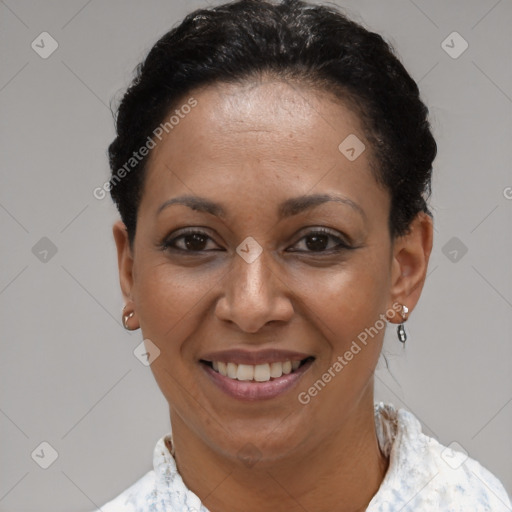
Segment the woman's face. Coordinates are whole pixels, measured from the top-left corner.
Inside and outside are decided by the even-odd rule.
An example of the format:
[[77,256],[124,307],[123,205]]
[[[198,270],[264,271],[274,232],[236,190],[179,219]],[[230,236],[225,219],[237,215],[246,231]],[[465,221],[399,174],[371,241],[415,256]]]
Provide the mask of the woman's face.
[[173,424],[181,423],[213,450],[234,457],[250,445],[260,459],[279,458],[333,435],[353,412],[372,398],[373,374],[382,347],[384,314],[398,310],[397,299],[407,286],[398,277],[407,274],[400,265],[388,229],[390,194],[378,185],[370,170],[370,150],[356,115],[334,98],[303,87],[272,81],[238,85],[215,85],[192,92],[182,103],[196,106],[179,110],[179,120],[152,151],[140,206],[133,255],[130,251],[120,222],[114,228],[120,259],[121,283],[125,297],[132,305],[144,337],[161,351],[150,367],[169,404]]

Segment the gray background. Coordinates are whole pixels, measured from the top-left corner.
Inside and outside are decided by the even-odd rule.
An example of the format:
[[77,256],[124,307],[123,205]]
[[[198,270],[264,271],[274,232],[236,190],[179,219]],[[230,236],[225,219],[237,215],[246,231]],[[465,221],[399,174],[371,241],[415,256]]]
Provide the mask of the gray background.
[[[119,494],[151,468],[154,443],[170,429],[167,406],[149,371],[132,353],[142,339],[140,331],[129,333],[121,327],[121,297],[111,225],[118,217],[109,197],[97,201],[91,192],[108,178],[106,149],[114,134],[109,102],[129,83],[133,69],[154,42],[190,10],[208,3],[204,1],[49,0],[45,1],[0,0],[1,75],[0,79],[1,151],[0,225],[2,229],[0,291],[1,344],[0,371],[0,511],[88,511]],[[512,172],[512,86],[511,51],[512,1],[339,0],[351,17],[382,34],[394,45],[430,107],[432,123],[439,146],[431,202],[435,217],[436,234],[427,282],[420,303],[408,323],[409,340],[404,352],[391,326],[386,335],[385,347],[390,367],[381,362],[376,373],[376,397],[412,411],[420,420],[426,432],[446,445],[455,442],[499,477],[511,494],[512,472],[510,434],[512,430],[511,334],[512,330]],[[48,59],[41,58],[30,46],[46,30],[60,45]],[[460,57],[452,58],[440,44],[455,30],[470,44]],[[58,459],[45,471],[36,463],[51,455],[48,447],[32,459],[31,454],[45,440],[58,452]],[[461,49],[461,40],[447,40],[453,51]]]

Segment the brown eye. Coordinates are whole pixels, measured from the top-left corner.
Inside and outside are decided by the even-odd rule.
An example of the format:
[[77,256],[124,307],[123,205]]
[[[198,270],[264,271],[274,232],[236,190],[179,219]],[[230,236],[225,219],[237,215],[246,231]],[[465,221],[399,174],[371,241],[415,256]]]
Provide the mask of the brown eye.
[[[318,229],[313,231],[302,237],[296,245],[300,245],[300,242],[305,241],[302,245],[306,249],[292,250],[292,252],[332,252],[351,248],[344,240],[325,229]],[[332,243],[334,241],[334,246]],[[330,241],[331,245],[329,247]]]
[[186,252],[206,252],[212,250],[219,250],[213,248],[207,249],[209,241],[214,241],[205,232],[194,230],[184,232],[180,235],[172,238],[166,239],[161,246],[163,250],[172,250]]
[[203,235],[199,234],[189,234],[191,235],[186,235],[179,237],[183,239],[185,247],[189,250],[196,251],[204,250],[207,242],[207,237]]

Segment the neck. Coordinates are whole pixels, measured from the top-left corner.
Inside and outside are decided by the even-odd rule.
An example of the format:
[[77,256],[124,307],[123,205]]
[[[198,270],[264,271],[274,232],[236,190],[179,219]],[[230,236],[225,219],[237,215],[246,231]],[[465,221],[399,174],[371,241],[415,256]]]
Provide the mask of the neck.
[[388,467],[388,461],[380,451],[375,429],[373,401],[373,386],[340,428],[318,445],[309,447],[294,456],[267,463],[262,460],[253,465],[244,465],[241,461],[229,459],[210,449],[177,417],[173,419],[173,432],[177,466],[186,486],[201,498],[204,505],[212,512],[223,512],[242,508],[246,512],[259,512],[264,509],[279,512],[314,510],[345,512],[363,512],[380,486]]

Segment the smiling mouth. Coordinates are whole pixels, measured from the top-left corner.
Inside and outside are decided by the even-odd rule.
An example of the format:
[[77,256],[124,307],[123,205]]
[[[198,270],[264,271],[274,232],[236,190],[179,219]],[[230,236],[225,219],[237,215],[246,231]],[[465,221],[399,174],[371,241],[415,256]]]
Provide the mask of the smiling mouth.
[[207,366],[217,373],[223,376],[236,381],[268,382],[280,378],[284,375],[292,374],[309,362],[314,360],[315,358],[311,356],[301,360],[286,360],[279,362],[264,363],[255,365],[247,364],[238,364],[231,362],[199,360],[201,363]]

